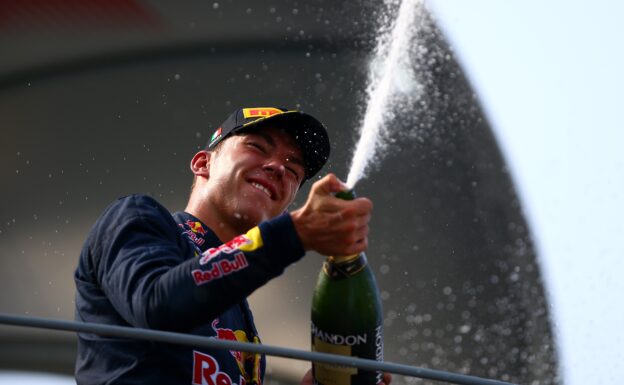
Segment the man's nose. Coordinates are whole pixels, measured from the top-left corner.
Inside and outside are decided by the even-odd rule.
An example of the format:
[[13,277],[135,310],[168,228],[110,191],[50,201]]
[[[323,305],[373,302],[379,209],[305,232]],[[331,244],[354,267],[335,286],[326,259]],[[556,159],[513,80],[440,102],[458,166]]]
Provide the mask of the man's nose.
[[277,176],[282,177],[285,173],[285,167],[283,163],[277,159],[272,159],[264,165],[264,170],[268,172]]

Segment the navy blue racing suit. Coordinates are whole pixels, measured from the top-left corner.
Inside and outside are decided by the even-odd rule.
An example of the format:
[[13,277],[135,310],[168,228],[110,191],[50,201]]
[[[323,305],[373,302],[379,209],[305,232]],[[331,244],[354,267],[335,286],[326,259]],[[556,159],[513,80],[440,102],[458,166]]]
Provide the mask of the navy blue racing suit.
[[[108,207],[94,225],[83,247],[75,274],[76,292],[75,318],[79,321],[165,330],[226,339],[260,343],[246,297],[256,289],[283,272],[288,265],[300,259],[305,253],[289,214],[283,214],[260,225],[224,244],[206,225],[189,213],[179,212],[172,215],[154,199],[144,195],[132,195],[118,200]],[[261,355],[232,351],[208,349],[79,333],[76,366],[76,382],[80,384],[260,384],[264,376],[265,360]]]

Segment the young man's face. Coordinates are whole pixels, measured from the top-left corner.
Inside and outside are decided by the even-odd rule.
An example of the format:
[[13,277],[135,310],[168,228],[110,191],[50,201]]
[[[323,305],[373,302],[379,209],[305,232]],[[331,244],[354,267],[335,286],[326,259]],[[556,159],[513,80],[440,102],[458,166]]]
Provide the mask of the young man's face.
[[295,140],[287,133],[276,128],[266,127],[251,130],[241,135],[235,135],[226,139],[218,150],[212,154],[209,169],[209,198],[217,209],[222,221],[242,228],[241,232],[246,231],[261,222],[272,218],[282,213],[292,202],[305,174],[302,152]]

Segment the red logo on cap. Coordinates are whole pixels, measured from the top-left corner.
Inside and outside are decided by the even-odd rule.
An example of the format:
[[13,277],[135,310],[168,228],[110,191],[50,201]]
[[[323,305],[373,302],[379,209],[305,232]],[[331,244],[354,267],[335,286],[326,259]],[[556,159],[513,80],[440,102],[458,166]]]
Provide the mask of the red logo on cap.
[[243,111],[244,118],[261,117],[268,117],[273,115],[282,113],[282,111],[276,108],[244,108]]

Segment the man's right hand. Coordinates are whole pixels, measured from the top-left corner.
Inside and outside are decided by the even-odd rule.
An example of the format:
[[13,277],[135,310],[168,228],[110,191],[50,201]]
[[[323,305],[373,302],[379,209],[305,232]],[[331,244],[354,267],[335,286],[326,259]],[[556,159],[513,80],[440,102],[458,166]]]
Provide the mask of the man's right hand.
[[368,241],[369,224],[372,208],[372,202],[366,198],[359,198],[349,201],[334,197],[334,193],[346,190],[347,186],[333,174],[329,174],[313,184],[305,205],[291,214],[295,228],[306,250],[314,250],[324,255],[345,256],[359,253],[367,249]]

